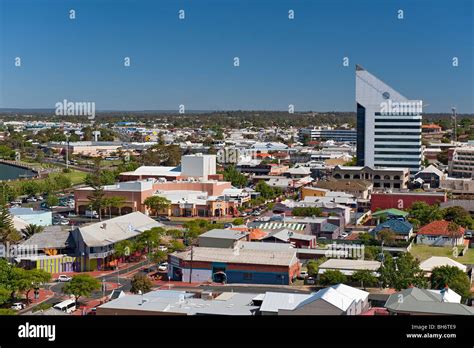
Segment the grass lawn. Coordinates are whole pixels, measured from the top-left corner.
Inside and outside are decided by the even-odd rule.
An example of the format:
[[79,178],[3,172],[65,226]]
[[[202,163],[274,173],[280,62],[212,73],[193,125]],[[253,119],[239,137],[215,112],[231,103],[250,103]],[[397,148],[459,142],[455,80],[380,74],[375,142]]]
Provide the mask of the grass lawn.
[[71,179],[73,187],[75,185],[76,185],[84,183],[87,173],[85,172],[74,170],[73,170],[69,173],[61,173],[65,175],[66,175]]
[[455,258],[453,255],[452,247],[435,247],[423,245],[413,245],[410,251],[410,253],[421,261],[425,260],[432,256],[443,256],[452,258],[454,260],[463,264],[474,264],[474,250],[469,248],[467,252],[464,256]]
[[[69,173],[65,173],[59,172],[50,174],[50,177],[54,178],[56,176],[61,174],[69,177],[71,180],[73,186],[76,185],[84,183],[87,173],[75,170],[71,170],[71,172]],[[28,180],[20,180],[16,181],[12,181],[7,184],[11,185],[13,187],[18,188],[20,187],[22,183],[26,182]],[[39,183],[43,182],[45,180],[43,179],[32,179]]]

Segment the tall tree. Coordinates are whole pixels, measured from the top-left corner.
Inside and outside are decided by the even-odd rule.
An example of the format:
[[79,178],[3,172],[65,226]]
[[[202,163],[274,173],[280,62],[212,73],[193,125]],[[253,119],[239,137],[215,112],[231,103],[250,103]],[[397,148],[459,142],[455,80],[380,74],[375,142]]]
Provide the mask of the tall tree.
[[319,283],[322,285],[326,286],[333,285],[341,283],[345,283],[347,280],[347,278],[341,271],[337,270],[326,270],[325,272],[320,275],[320,278]]
[[454,246],[458,243],[457,242],[458,235],[460,231],[460,226],[454,222],[449,222],[447,229],[448,229],[449,236],[450,236],[452,241],[452,245]]
[[171,204],[171,201],[164,197],[158,196],[151,196],[147,198],[146,198],[144,202],[144,203],[147,207],[153,211],[155,216],[161,211],[168,208]]
[[432,271],[430,279],[431,283],[431,287],[434,289],[442,289],[447,286],[457,293],[462,296],[463,300],[466,300],[470,295],[470,280],[468,276],[463,271],[458,268],[454,266],[438,266],[440,267],[435,267]]
[[37,233],[40,233],[44,231],[44,227],[39,225],[33,224],[28,224],[23,230],[22,228],[22,232],[27,240],[29,238],[32,236]]
[[230,181],[233,186],[241,188],[246,186],[248,182],[247,177],[238,171],[235,167],[235,166],[232,165],[227,167],[224,171],[224,180],[229,181]]
[[418,201],[413,203],[409,209],[410,217],[411,221],[413,221],[415,225],[420,225],[417,227],[423,226],[431,222],[436,220],[440,220],[444,217],[440,210],[438,205],[429,205],[424,202]]
[[87,197],[91,204],[93,210],[96,210],[99,216],[100,221],[102,217],[102,209],[104,206],[104,199],[105,195],[104,190],[102,183],[101,173],[100,158],[96,158],[98,159],[94,159],[94,169],[92,173],[86,177],[86,184],[90,186],[93,190],[91,194]]
[[351,277],[353,281],[359,282],[364,289],[368,286],[373,286],[377,285],[378,281],[377,277],[374,275],[372,271],[368,270],[358,270],[353,273]]
[[93,291],[100,289],[101,286],[99,281],[95,278],[94,278],[87,274],[79,274],[74,276],[70,282],[65,284],[62,291],[66,294],[74,295],[75,297],[76,305],[78,302],[80,297],[86,297],[91,295]]
[[17,242],[21,239],[21,235],[15,230],[12,217],[6,205],[2,205],[0,209],[0,242],[3,243],[10,242],[8,243],[13,243]]
[[138,273],[133,276],[133,277],[131,281],[131,289],[130,291],[135,294],[140,292],[142,293],[146,293],[150,291],[153,285],[151,281],[147,276],[142,273]]
[[419,266],[420,262],[409,253],[405,253],[396,259],[395,259],[389,255],[386,256],[384,262],[379,271],[381,280],[383,285],[386,286],[392,287],[399,291],[400,290],[405,289],[411,286],[424,287],[427,285],[423,271]]
[[443,214],[445,220],[454,222],[455,223],[465,228],[471,229],[474,228],[474,220],[471,216],[468,211],[467,211],[463,208],[459,206],[452,206],[454,207],[449,207],[442,210],[442,214]]

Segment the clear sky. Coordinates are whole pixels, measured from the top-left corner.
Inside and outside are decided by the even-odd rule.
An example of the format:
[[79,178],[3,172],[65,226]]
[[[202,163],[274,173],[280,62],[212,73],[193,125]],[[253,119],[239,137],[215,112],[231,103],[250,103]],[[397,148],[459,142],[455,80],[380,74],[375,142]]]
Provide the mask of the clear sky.
[[[95,102],[97,110],[175,110],[183,103],[187,110],[287,110],[289,104],[294,104],[296,110],[335,111],[355,111],[355,63],[360,64],[410,99],[422,99],[427,107],[424,112],[450,112],[451,105],[456,105],[459,113],[474,113],[474,74],[473,70],[474,22],[473,0],[166,0],[0,0],[0,108],[54,108],[54,104],[61,100]],[[123,67],[124,57],[131,57],[131,67]],[[76,20],[69,20],[69,9],[76,10]],[[178,20],[179,9],[185,9],[185,20]],[[240,57],[240,67],[233,67],[233,57]],[[459,67],[452,67],[452,57],[459,57]],[[289,9],[295,10],[295,20],[288,20]],[[404,20],[397,19],[398,9],[404,10]],[[21,57],[22,67],[15,67],[15,57]],[[343,57],[349,57],[349,67],[343,67]]]

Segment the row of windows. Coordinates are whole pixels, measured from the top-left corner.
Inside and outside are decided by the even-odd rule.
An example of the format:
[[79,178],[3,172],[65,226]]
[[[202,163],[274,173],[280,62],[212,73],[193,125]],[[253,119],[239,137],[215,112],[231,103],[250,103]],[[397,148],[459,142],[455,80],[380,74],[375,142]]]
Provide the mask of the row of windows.
[[422,127],[415,125],[381,125],[375,124],[375,129],[419,129]]
[[394,152],[388,151],[375,151],[374,154],[377,155],[412,155],[416,155],[421,156],[420,152],[402,152],[398,151]]
[[394,148],[392,149],[406,148],[421,149],[421,146],[417,145],[383,145],[377,144],[376,146],[375,144],[375,149],[380,148]]
[[395,135],[397,136],[402,135],[406,135],[421,136],[421,132],[375,132],[375,135]]
[[414,162],[419,163],[421,159],[417,158],[388,158],[384,157],[380,158],[375,157],[374,160],[377,161],[381,161],[398,162]]
[[375,166],[384,167],[386,167],[393,168],[391,167],[400,168],[400,167],[414,169],[419,170],[420,166],[421,165],[409,164],[402,164],[404,165],[396,164],[379,163],[375,163]]
[[389,114],[391,113],[385,113],[383,114],[379,112],[375,112],[374,115],[377,116],[410,116],[420,116],[420,114],[418,113],[395,113]]
[[393,118],[395,119],[375,119],[375,123],[384,122],[402,122],[417,123],[421,125],[421,120],[419,119],[397,119]]
[[376,142],[413,142],[411,143],[416,142],[420,143],[420,147],[421,146],[421,142],[417,139],[402,139],[385,138],[383,139],[375,139]]
[[[359,179],[362,177],[358,174],[356,174],[352,176],[348,174],[344,174],[344,176],[338,173],[334,175],[335,180],[336,179],[342,179],[340,178],[349,179]],[[379,175],[374,175],[373,178],[373,180],[382,180],[381,176]],[[383,178],[383,180],[392,180],[392,178],[390,176],[386,175]],[[396,175],[393,178],[393,180],[400,180],[400,176]]]

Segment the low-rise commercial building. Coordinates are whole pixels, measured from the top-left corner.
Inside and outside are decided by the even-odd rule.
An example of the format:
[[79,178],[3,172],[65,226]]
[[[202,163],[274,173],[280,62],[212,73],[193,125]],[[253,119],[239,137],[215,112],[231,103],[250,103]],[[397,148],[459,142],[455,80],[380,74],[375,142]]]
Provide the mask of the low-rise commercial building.
[[37,210],[33,210],[33,208],[10,208],[9,211],[12,216],[19,218],[23,221],[28,224],[32,224],[40,226],[48,226],[52,225],[52,211]]
[[462,146],[461,147],[457,147],[448,150],[448,167],[449,175],[453,177],[460,178],[474,178],[474,146]]
[[370,200],[371,206],[371,210],[375,211],[378,209],[388,209],[392,208],[401,209],[409,209],[414,202],[421,201],[426,203],[430,205],[439,204],[447,201],[447,197],[446,193],[442,192],[399,192],[393,193],[388,192],[384,193],[372,193]]
[[286,285],[290,284],[300,271],[300,264],[297,258],[295,250],[282,250],[278,251],[270,250],[253,250],[238,247],[232,248],[217,248],[195,247],[190,250],[172,253],[168,256],[169,270],[169,277],[176,281],[207,282],[239,283],[256,284],[267,284]]
[[365,180],[373,183],[374,189],[407,189],[410,176],[410,172],[408,168],[376,168],[365,166],[336,166],[332,173],[332,177],[336,179],[355,180]]

